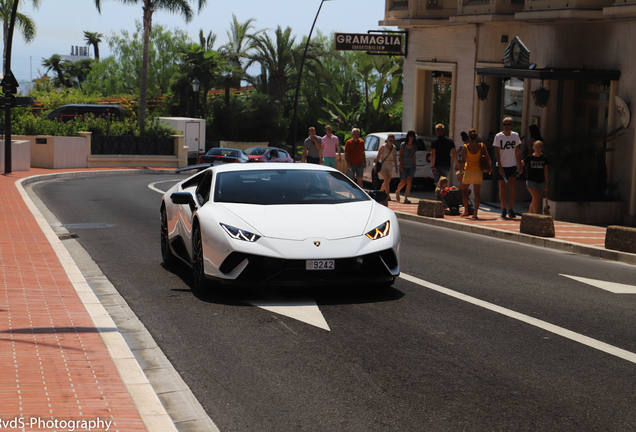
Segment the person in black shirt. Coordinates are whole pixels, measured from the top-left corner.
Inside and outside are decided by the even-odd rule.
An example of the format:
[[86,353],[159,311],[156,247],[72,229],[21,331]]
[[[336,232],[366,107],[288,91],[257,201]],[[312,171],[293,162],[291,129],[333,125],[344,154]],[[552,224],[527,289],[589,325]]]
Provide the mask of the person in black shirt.
[[523,159],[522,164],[526,169],[527,176],[526,185],[532,197],[532,201],[529,209],[529,213],[541,214],[541,206],[542,194],[545,190],[546,196],[548,191],[548,158],[542,154],[544,143],[538,140],[533,143],[533,154],[527,156]]
[[449,173],[451,166],[451,157],[458,166],[458,157],[454,142],[445,136],[445,128],[443,124],[437,124],[435,130],[437,137],[432,141],[431,160],[431,169],[434,175],[435,183],[438,183],[441,177],[449,177]]

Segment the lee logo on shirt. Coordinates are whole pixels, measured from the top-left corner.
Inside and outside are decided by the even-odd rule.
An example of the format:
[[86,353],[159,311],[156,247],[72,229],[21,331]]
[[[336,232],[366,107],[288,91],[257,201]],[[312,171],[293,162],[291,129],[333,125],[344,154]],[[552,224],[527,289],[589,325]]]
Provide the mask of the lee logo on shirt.
[[504,144],[503,140],[500,140],[500,145],[501,149],[514,149],[516,145],[516,142],[514,141],[508,141]]

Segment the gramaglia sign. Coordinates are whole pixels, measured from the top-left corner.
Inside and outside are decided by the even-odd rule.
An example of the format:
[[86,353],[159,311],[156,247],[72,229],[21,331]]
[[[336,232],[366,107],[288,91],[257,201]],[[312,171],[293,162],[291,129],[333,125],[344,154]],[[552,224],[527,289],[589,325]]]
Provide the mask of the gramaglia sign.
[[335,33],[335,50],[362,51],[370,51],[389,52],[402,53],[402,35],[382,34],[359,34]]

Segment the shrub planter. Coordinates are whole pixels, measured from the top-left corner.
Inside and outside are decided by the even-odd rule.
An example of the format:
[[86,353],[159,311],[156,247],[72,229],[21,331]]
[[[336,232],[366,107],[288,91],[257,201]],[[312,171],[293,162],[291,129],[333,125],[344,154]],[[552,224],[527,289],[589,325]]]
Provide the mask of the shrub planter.
[[625,215],[625,209],[626,203],[621,201],[578,202],[558,201],[547,200],[550,206],[550,212],[554,220],[585,224],[599,224],[603,225],[614,224],[621,224]]

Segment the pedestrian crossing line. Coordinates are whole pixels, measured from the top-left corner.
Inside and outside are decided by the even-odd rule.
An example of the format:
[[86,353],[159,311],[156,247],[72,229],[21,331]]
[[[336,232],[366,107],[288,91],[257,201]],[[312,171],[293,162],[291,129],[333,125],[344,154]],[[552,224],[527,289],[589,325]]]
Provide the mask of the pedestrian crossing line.
[[399,276],[405,280],[455,298],[520,321],[595,349],[628,361],[636,364],[636,354],[572,331],[529,316],[467,295],[432,283],[404,273]]

